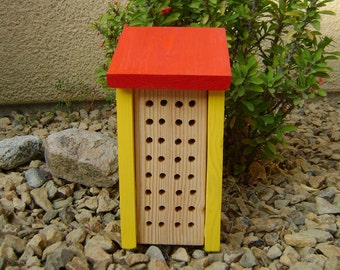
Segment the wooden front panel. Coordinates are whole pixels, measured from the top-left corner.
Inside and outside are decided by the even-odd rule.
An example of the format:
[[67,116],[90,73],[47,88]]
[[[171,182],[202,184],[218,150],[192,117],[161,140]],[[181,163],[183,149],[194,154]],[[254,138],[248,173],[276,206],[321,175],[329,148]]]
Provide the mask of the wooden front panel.
[[204,245],[204,237],[205,202],[206,172],[207,120],[207,91],[156,90],[138,89],[134,92],[135,129],[136,190],[137,226],[137,243],[165,244]]

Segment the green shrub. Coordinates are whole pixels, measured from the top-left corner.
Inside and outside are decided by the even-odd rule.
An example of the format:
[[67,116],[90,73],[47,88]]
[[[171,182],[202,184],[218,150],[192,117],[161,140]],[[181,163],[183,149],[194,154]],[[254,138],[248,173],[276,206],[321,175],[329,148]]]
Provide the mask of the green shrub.
[[226,1],[210,0],[193,0],[189,1],[169,0],[162,1],[148,0],[130,0],[127,5],[122,5],[117,1],[109,5],[109,10],[93,25],[105,39],[103,45],[105,49],[107,60],[98,74],[100,83],[106,84],[105,74],[120,35],[125,24],[132,26],[181,26],[204,27],[222,27],[226,29],[228,38],[230,58],[232,69],[232,86],[226,93],[225,150],[225,163],[228,172],[237,175],[245,171],[254,160],[271,160],[277,157],[276,146],[284,143],[283,133],[293,131],[295,127],[285,125],[284,119],[293,109],[297,105],[306,99],[318,96],[326,96],[326,92],[321,88],[322,79],[328,77],[331,69],[327,64],[328,60],[337,59],[338,53],[326,51],[332,42],[331,38],[324,36],[320,33],[320,21],[321,15],[335,15],[332,11],[323,9],[330,0],[230,0]]

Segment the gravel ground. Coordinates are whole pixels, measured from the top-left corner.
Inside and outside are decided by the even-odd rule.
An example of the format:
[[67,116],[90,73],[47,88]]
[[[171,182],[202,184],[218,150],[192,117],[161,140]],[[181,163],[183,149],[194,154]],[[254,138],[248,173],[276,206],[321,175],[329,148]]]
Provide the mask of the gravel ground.
[[[284,160],[274,164],[255,164],[249,184],[245,184],[230,176],[224,178],[221,230],[221,251],[216,253],[206,253],[202,247],[157,246],[141,245],[133,250],[124,250],[120,247],[119,194],[116,186],[109,188],[86,187],[51,177],[40,188],[33,188],[25,180],[25,172],[31,168],[37,168],[48,171],[43,158],[33,160],[28,164],[9,171],[0,171],[0,269],[217,269],[340,269],[340,97],[332,96],[326,99],[311,100],[295,110],[286,122],[297,125],[298,130],[287,135],[287,146],[280,149]],[[114,107],[88,111],[81,109],[73,112],[63,111],[24,113],[14,111],[7,115],[0,117],[0,139],[31,134],[45,138],[50,134],[72,127],[100,132],[116,138],[116,120]],[[39,200],[41,194],[45,194],[52,207],[47,209]]]

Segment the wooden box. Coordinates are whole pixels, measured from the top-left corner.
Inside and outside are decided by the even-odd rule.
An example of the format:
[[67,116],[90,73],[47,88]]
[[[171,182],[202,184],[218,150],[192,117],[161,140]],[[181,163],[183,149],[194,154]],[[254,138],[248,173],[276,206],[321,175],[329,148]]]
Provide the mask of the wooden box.
[[220,246],[220,226],[222,182],[223,132],[224,122],[224,92],[230,85],[231,75],[225,30],[221,28],[151,27],[125,27],[121,36],[107,74],[108,86],[116,87],[117,109],[121,226],[122,248],[134,248],[137,244],[204,245],[207,251],[218,251]]

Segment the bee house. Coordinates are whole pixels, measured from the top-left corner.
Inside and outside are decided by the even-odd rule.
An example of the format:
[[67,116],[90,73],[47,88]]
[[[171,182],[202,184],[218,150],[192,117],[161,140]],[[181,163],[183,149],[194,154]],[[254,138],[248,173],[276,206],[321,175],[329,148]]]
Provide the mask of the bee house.
[[153,27],[125,27],[120,38],[107,73],[108,85],[116,88],[118,139],[121,229],[122,244],[124,248],[134,248],[138,244],[195,245],[203,245],[207,251],[218,251],[220,247],[220,226],[222,191],[222,170],[224,115],[224,95],[230,84],[231,76],[225,28]]

